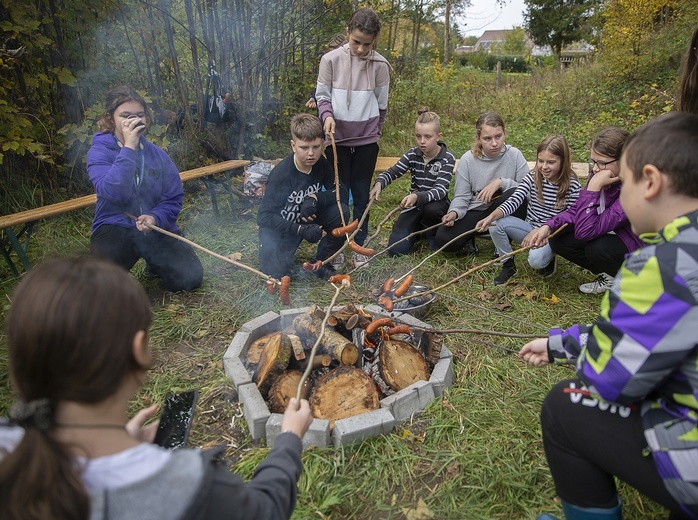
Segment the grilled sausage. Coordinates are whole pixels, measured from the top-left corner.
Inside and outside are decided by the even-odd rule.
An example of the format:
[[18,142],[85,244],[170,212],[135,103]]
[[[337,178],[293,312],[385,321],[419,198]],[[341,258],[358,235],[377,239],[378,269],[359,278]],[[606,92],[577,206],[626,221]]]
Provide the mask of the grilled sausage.
[[366,248],[357,244],[353,241],[350,241],[349,244],[350,249],[355,252],[359,254],[367,256],[371,256],[375,255],[375,250],[370,248]]
[[395,279],[391,277],[383,284],[382,289],[383,293],[387,294],[391,292],[394,285]]
[[266,281],[268,292],[271,295],[275,294],[277,289],[277,285],[276,281],[268,280]]
[[349,235],[358,229],[358,224],[359,222],[357,218],[350,224],[346,226],[336,228],[331,231],[332,236],[339,238],[345,235]]
[[389,318],[380,318],[375,320],[368,324],[365,330],[367,334],[372,334],[381,327],[386,326],[390,327],[394,327],[394,322]]
[[350,275],[346,274],[336,274],[338,275],[333,275],[329,277],[329,282],[337,284],[342,284],[343,281],[346,280],[351,283],[351,279]]
[[404,324],[401,324],[391,328],[387,331],[388,336],[391,336],[397,334],[407,334],[407,335],[411,334],[410,330],[408,326]]
[[408,275],[395,290],[393,294],[397,297],[400,297],[404,295],[412,284],[414,280],[413,275]]
[[290,282],[291,280],[289,276],[285,276],[281,278],[281,283],[279,292],[282,304],[286,306],[290,305]]

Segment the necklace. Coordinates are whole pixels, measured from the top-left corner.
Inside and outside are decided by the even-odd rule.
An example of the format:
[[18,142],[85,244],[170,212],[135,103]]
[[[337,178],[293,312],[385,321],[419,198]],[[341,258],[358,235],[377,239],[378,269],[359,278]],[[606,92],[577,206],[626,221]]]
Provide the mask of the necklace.
[[84,429],[112,429],[125,430],[125,425],[121,424],[66,424],[56,423],[55,426],[61,428]]

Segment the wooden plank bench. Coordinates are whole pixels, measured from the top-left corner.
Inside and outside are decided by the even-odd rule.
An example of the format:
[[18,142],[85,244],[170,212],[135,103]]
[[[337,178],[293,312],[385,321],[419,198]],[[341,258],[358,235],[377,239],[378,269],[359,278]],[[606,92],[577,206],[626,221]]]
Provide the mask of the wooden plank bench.
[[[378,172],[382,172],[396,164],[400,157],[380,157],[377,159],[375,171]],[[589,169],[587,163],[572,163],[572,168],[580,179],[584,179],[588,178]],[[528,164],[530,169],[533,169],[535,162],[529,161]],[[456,163],[457,166],[458,159]]]
[[[91,206],[96,203],[96,195],[93,194],[12,214],[0,216],[0,228],[5,236],[0,243],[0,251],[14,275],[19,277],[19,270],[11,258],[11,252],[15,252],[25,270],[31,269],[31,264],[28,259],[27,254],[30,240],[34,225],[38,220]],[[203,180],[211,197],[214,212],[219,215],[215,187],[221,185],[229,196],[234,214],[234,201],[230,182],[231,172],[247,165],[250,161],[242,160],[232,160],[185,171],[180,173],[180,177],[183,182],[199,178]],[[219,173],[226,173],[225,184],[215,180],[212,176]],[[13,229],[18,226],[22,226],[18,233]]]

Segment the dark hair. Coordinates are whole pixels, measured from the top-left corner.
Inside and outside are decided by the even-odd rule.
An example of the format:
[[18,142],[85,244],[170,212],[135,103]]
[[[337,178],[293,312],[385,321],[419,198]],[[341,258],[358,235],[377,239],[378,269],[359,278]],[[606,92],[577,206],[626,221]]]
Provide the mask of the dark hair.
[[426,124],[433,123],[437,134],[441,132],[440,117],[434,112],[429,110],[429,107],[425,106],[418,109],[418,117],[415,124]]
[[[566,201],[566,195],[572,182],[577,176],[572,167],[570,150],[566,139],[560,135],[555,135],[546,138],[538,144],[536,159],[541,152],[548,151],[561,159],[561,163],[559,176],[557,180],[557,186],[556,207],[559,208],[563,207]],[[539,170],[537,160],[534,169],[534,182],[536,186],[538,200],[543,204],[543,177]]]
[[[29,403],[47,399],[53,409],[59,401],[98,403],[116,392],[127,375],[146,368],[139,365],[132,354],[133,339],[138,331],[146,331],[150,322],[150,310],[147,296],[136,280],[125,270],[104,260],[85,257],[47,261],[29,272],[15,290],[6,323],[11,379],[20,399]],[[89,500],[70,447],[59,442],[53,435],[51,415],[48,427],[44,428],[27,423],[23,437],[14,450],[0,459],[0,518],[89,518]]]
[[670,182],[674,192],[698,199],[698,153],[698,115],[684,112],[672,112],[660,116],[646,123],[633,133],[626,142],[623,149],[623,156],[628,167],[633,173],[634,180],[639,181],[642,177],[642,171],[645,165],[652,165],[670,178]]
[[98,121],[98,126],[101,131],[113,133],[115,129],[115,125],[113,117],[114,112],[124,103],[131,101],[135,101],[139,103],[143,106],[146,121],[151,120],[150,112],[147,104],[143,97],[132,87],[125,85],[121,85],[108,92],[105,102],[105,113],[102,118]]
[[680,111],[698,114],[698,26],[695,27],[691,40],[683,58],[683,66],[679,89],[678,108]]
[[318,117],[305,113],[294,115],[291,121],[290,128],[293,140],[311,141],[323,137],[323,130]]
[[620,159],[623,147],[623,146],[629,135],[629,132],[621,128],[615,127],[608,127],[595,136],[591,143],[590,148],[597,153],[614,159]]
[[375,38],[377,38],[381,29],[381,23],[379,17],[373,9],[367,7],[363,7],[355,10],[347,23],[347,29],[350,34],[354,29],[358,29],[362,32]]
[[504,122],[501,116],[495,112],[486,112],[479,116],[475,124],[475,139],[472,145],[472,151],[474,156],[480,159],[483,155],[482,145],[480,144],[479,139],[483,126],[489,126],[495,128],[499,126],[505,131],[506,130]]
[[338,48],[347,43],[347,38],[345,34],[339,33],[333,36],[327,43],[327,52]]

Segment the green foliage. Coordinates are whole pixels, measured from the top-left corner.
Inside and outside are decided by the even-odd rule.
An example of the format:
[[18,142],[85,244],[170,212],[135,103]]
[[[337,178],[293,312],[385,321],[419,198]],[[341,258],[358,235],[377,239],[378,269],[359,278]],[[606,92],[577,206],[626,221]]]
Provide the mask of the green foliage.
[[593,33],[593,29],[589,21],[593,19],[595,11],[602,5],[602,0],[525,0],[528,10],[525,15],[525,20],[529,35],[538,46],[551,45],[556,55],[560,54],[562,47],[579,40],[590,40]]
[[522,54],[510,55],[503,55],[495,54],[484,51],[479,51],[474,53],[464,54],[460,55],[460,64],[464,66],[468,66],[477,68],[481,70],[490,71],[495,70],[498,62],[501,64],[501,70],[507,72],[529,72],[531,65],[536,63],[536,61],[542,62],[541,57],[527,57]]

